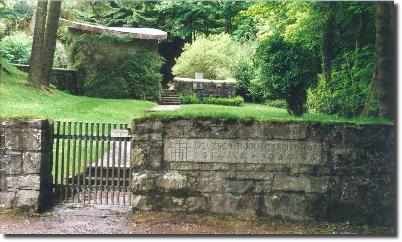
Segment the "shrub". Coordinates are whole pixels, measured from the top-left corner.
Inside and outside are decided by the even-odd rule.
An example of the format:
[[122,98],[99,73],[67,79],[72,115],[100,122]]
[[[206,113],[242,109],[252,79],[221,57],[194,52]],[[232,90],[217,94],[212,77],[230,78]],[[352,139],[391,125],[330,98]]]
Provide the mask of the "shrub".
[[181,103],[184,104],[198,104],[200,102],[197,96],[195,95],[182,95],[184,96],[180,96]]
[[98,61],[95,68],[87,70],[87,74],[84,83],[83,91],[85,95],[106,98],[127,98],[140,99],[157,100],[159,95],[161,75],[159,71],[162,62],[159,56],[152,52],[146,50],[132,54],[128,54],[125,60],[115,64],[112,64],[107,61],[103,62]]
[[378,110],[378,102],[374,94],[374,90],[372,90],[370,100],[370,82],[372,79],[375,63],[375,52],[373,48],[365,48],[347,52],[335,59],[331,74],[331,78],[328,82],[321,74],[320,76],[317,87],[308,91],[308,100],[307,105],[312,111],[330,114],[336,114],[349,117],[359,115],[366,108],[367,114],[375,114]]
[[261,42],[257,49],[256,58],[258,66],[259,77],[270,98],[277,99],[285,99],[287,103],[287,109],[290,114],[298,116],[302,115],[305,111],[306,95],[306,89],[315,83],[316,75],[314,68],[314,58],[312,54],[300,44],[286,41],[280,36],[275,35]]
[[230,98],[214,97],[207,97],[202,100],[202,103],[208,104],[212,104],[228,106],[240,106],[244,104],[244,100],[241,96],[237,96],[235,97]]
[[211,104],[229,106],[240,106],[244,104],[244,100],[241,96],[231,97],[233,98],[213,97],[209,97],[199,98],[195,95],[183,95],[185,96],[180,96],[180,97],[182,104]]
[[82,90],[84,95],[107,98],[128,98],[154,100],[159,98],[160,83],[161,79],[160,68],[162,64],[162,60],[156,51],[149,50],[140,46],[133,51],[131,48],[128,52],[126,48],[114,48],[112,52],[110,50],[116,43],[127,44],[129,40],[105,34],[83,34],[77,35],[69,36],[70,50],[70,54],[75,66],[83,77]]
[[260,81],[256,79],[252,79],[249,84],[248,91],[249,92],[252,99],[252,102],[258,103],[262,103],[267,99],[268,95],[264,87]]
[[29,36],[22,32],[19,32],[13,35],[4,37],[0,42],[0,55],[10,63],[21,64],[28,64],[30,57],[32,45],[32,37]]
[[[13,35],[7,36],[0,41],[0,55],[10,63],[17,64],[29,64],[32,46],[32,36],[27,35],[23,32],[18,32]],[[59,42],[57,42],[54,57],[54,67],[62,67],[64,68],[68,66],[68,59],[63,45]]]
[[126,64],[121,68],[121,73],[126,73],[125,77],[128,83],[129,93],[131,98],[142,99],[157,100],[159,97],[160,84],[162,79],[162,75],[160,73],[160,69],[162,65],[163,61],[161,57],[155,52],[144,50],[143,51],[139,51],[134,54],[130,54],[128,55]]
[[233,69],[234,77],[237,81],[236,86],[236,94],[243,97],[245,101],[249,102],[253,101],[253,97],[251,91],[250,93],[250,88],[251,82],[255,77],[255,71],[254,66],[251,59],[246,58],[241,60],[235,65]]
[[286,100],[280,99],[275,99],[273,100],[267,100],[265,103],[266,105],[277,108],[287,108],[287,105]]
[[186,44],[183,52],[177,60],[172,70],[174,75],[179,76],[194,78],[195,72],[203,72],[206,79],[228,79],[233,78],[232,67],[244,56],[248,56],[247,52],[252,52],[252,49],[233,40],[231,38],[228,34],[220,34],[218,35],[211,35],[207,37],[201,37],[199,38],[191,44]]

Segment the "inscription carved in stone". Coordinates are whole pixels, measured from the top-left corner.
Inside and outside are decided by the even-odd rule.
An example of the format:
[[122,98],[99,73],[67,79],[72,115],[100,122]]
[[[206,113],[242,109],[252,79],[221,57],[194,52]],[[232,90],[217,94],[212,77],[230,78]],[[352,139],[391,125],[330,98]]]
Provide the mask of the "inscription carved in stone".
[[275,141],[253,140],[212,139],[166,139],[164,147],[164,159],[168,161],[183,161],[223,163],[256,163],[279,164],[319,164],[322,158],[321,143],[300,141]]
[[5,170],[0,167],[0,192],[8,191],[7,190],[6,175],[6,174]]

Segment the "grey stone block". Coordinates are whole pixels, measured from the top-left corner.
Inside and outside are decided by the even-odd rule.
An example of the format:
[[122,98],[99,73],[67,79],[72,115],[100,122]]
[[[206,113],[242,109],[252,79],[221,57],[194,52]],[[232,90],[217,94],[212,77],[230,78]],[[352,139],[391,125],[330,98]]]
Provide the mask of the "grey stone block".
[[10,150],[25,151],[40,151],[46,147],[42,144],[42,134],[41,130],[33,129],[6,129],[5,134],[5,147]]
[[0,192],[0,209],[10,209],[14,207],[15,207],[16,193],[17,192],[10,192],[4,191],[6,192]]
[[0,156],[0,168],[8,175],[17,175],[22,173],[22,169],[23,161],[22,156],[23,158],[22,152],[16,151],[7,150],[1,158]]
[[133,198],[132,199],[131,204],[132,208],[144,211],[149,211],[153,209],[153,207],[151,201],[149,197],[144,195],[135,195],[131,197]]
[[148,171],[143,171],[139,172],[134,172],[132,175],[131,191],[135,193],[140,193],[150,191],[152,191],[156,189],[156,179],[159,175],[160,174],[154,172]]
[[256,196],[252,194],[241,195],[237,195],[229,193],[222,194],[207,194],[209,210],[214,213],[227,214],[241,214],[247,216],[254,216],[256,213]]
[[156,182],[157,186],[160,190],[168,192],[171,191],[176,191],[185,189],[189,189],[189,185],[187,177],[183,175],[176,171],[170,171],[162,174],[157,178]]
[[301,221],[312,220],[311,216],[308,212],[307,207],[308,209],[308,201],[304,194],[296,193],[281,193],[279,194],[269,194],[264,197],[264,207],[262,210],[263,214],[273,217],[278,217],[291,220],[297,221]]
[[328,188],[328,177],[318,177],[300,176],[296,177],[292,176],[281,175],[277,175],[274,177],[272,190],[275,191],[299,192],[306,192],[313,193],[311,192],[321,193],[326,192]]
[[22,175],[20,176],[10,176],[6,178],[8,189],[10,191],[24,190],[28,190],[39,191],[40,189],[40,176],[38,175]]
[[43,153],[39,152],[23,152],[22,156],[23,158],[23,173],[26,174],[39,174],[41,170],[42,162],[46,162],[43,160],[44,156]]
[[201,197],[201,196],[199,197],[190,197],[186,198],[184,205],[184,207],[187,211],[191,212],[200,211],[198,212],[205,211],[207,207],[206,197]]
[[39,196],[40,192],[39,191],[27,190],[18,190],[16,194],[16,205],[14,205],[18,208],[28,209],[30,210],[37,211],[39,207]]

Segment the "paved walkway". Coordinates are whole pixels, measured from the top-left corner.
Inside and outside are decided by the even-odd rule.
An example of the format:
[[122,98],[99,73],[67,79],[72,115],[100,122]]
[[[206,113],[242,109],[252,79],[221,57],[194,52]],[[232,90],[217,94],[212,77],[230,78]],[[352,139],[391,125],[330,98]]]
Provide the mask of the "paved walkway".
[[[53,210],[39,215],[29,217],[24,215],[19,215],[7,213],[0,213],[0,233],[9,235],[16,234],[107,234],[119,235],[140,234],[225,234],[230,235],[241,234],[245,235],[268,234],[296,235],[305,234],[309,235],[314,234],[335,235],[340,234],[347,235],[366,234],[358,229],[354,231],[353,227],[345,224],[316,224],[318,225],[273,223],[269,220],[253,221],[243,217],[229,216],[221,216],[201,214],[170,213],[164,212],[146,212],[133,214],[128,208],[91,206],[93,207],[85,207],[74,204],[57,205]],[[376,232],[376,234],[385,234],[388,232]]]
[[181,105],[159,105],[157,106],[156,106],[152,108],[147,110],[147,112],[166,112],[164,111],[170,112],[179,110],[181,107]]

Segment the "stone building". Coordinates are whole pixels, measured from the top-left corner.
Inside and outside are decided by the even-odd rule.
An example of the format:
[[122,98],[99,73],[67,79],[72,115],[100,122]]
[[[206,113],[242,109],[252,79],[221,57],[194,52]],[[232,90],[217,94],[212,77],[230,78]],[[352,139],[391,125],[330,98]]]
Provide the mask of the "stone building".
[[[98,80],[99,67],[118,67],[125,63],[130,56],[147,51],[159,56],[158,49],[159,42],[167,38],[167,33],[158,29],[148,28],[111,27],[67,21],[62,24],[68,25],[69,37],[69,44],[71,61],[80,73],[80,78],[87,80]],[[137,88],[143,90],[156,90],[158,95],[144,93],[140,98],[147,99],[153,99],[159,95],[159,88],[151,87]],[[114,81],[115,89],[120,90],[128,89],[126,85],[118,86],[117,79],[127,79],[125,73],[117,73],[118,77]],[[105,92],[109,92],[108,88],[105,87]],[[112,69],[106,73],[112,73]],[[153,98],[148,98],[145,96],[152,96]],[[83,94],[87,95],[84,90]]]
[[184,95],[191,95],[195,94],[199,97],[211,96],[220,97],[231,97],[235,96],[236,90],[236,80],[215,80],[201,79],[195,78],[197,79],[177,77],[173,80],[174,87],[177,93]]
[[[80,34],[81,33],[96,33],[100,34],[104,33],[127,38],[132,39],[132,41],[125,43],[95,43],[93,44],[117,48],[119,50],[132,51],[139,48],[148,48],[152,49],[157,50],[158,45],[159,41],[167,39],[167,33],[161,30],[152,28],[142,28],[120,27],[109,27],[69,21],[63,21],[69,25],[68,29],[72,33]],[[109,48],[107,53],[111,54]]]

